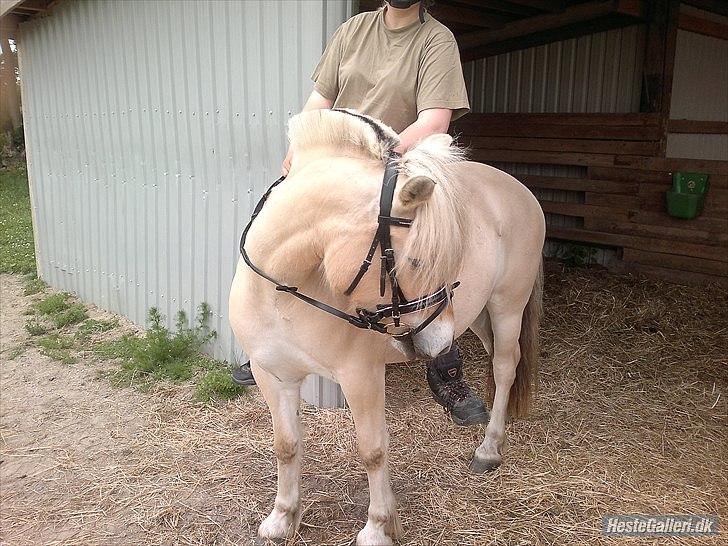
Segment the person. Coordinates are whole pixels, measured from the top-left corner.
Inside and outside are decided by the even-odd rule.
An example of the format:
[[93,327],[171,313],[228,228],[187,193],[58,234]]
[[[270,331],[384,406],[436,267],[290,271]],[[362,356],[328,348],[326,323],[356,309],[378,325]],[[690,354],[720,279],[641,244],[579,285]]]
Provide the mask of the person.
[[[359,14],[344,22],[334,33],[312,75],[314,88],[302,111],[317,109],[350,108],[383,121],[399,133],[400,143],[394,151],[402,154],[428,135],[447,132],[450,122],[468,113],[469,105],[457,44],[451,31],[426,12],[434,1],[387,0],[379,10]],[[460,426],[487,422],[489,414],[484,402],[464,383],[462,361],[457,344],[453,343],[450,349],[427,364],[427,379],[435,400],[449,411],[454,422]],[[254,385],[255,381],[248,362],[233,369],[233,380],[240,385]],[[284,176],[290,168],[292,155],[290,147],[281,167]]]

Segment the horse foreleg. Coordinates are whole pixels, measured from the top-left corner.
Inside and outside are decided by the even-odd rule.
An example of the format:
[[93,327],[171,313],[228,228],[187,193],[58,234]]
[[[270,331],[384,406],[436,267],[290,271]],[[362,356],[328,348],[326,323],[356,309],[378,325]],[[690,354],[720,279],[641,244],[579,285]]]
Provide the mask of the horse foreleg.
[[357,534],[357,545],[376,546],[393,544],[393,538],[399,538],[403,531],[397,514],[396,501],[391,488],[388,466],[388,435],[385,418],[385,366],[367,364],[339,374],[338,378],[355,422],[359,451],[367,472],[370,492],[370,502],[366,526]]
[[284,539],[294,535],[300,523],[301,516],[300,483],[302,448],[299,422],[300,382],[292,383],[282,382],[252,362],[252,370],[257,384],[271,412],[274,436],[274,445],[278,470],[277,493],[272,511],[259,526],[258,533],[260,537],[267,539]]
[[485,438],[481,444],[476,450],[470,466],[471,471],[481,473],[495,469],[501,464],[503,448],[505,437],[505,426],[510,390],[516,376],[516,370],[520,357],[519,339],[522,313],[504,315],[496,312],[492,318],[491,324],[493,335],[493,373],[495,385],[495,395],[489,423],[486,430]]

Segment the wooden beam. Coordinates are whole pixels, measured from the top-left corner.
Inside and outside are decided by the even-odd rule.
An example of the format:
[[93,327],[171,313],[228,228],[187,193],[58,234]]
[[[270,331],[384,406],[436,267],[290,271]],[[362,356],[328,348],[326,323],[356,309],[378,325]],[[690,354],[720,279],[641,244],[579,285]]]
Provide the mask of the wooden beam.
[[728,25],[687,14],[681,13],[678,20],[678,28],[683,30],[721,39],[728,40]]
[[[511,0],[511,3],[529,7],[548,12],[559,12],[564,10],[565,6],[565,0]],[[485,0],[486,4],[489,0]]]
[[646,14],[642,0],[601,0],[572,6],[559,13],[551,13],[514,21],[500,29],[494,30],[479,31],[458,36],[458,42],[463,60],[470,60],[515,49],[521,49],[550,41],[581,35],[605,28],[625,25],[637,22]]
[[653,141],[646,141],[585,139],[538,138],[475,136],[462,139],[469,147],[481,149],[489,149],[567,152],[584,152],[588,153],[642,155],[651,156],[657,152],[657,144]]
[[643,66],[643,81],[640,108],[641,112],[655,112],[660,114],[663,121],[663,133],[661,137],[660,156],[664,158],[667,138],[667,121],[669,114],[672,87],[675,52],[680,0],[654,0],[649,4],[650,10]]
[[728,16],[728,2],[725,0],[683,0],[683,3],[703,10],[722,15]]
[[667,129],[669,133],[696,134],[728,134],[728,122],[718,121],[707,121],[678,119],[669,119]]
[[[502,0],[456,0],[456,4],[466,4],[490,12],[504,13],[520,17],[528,17],[539,14],[540,10],[532,7],[517,4],[513,2]],[[454,2],[442,1],[435,5],[450,4]]]
[[10,13],[16,7],[24,2],[24,0],[0,0],[0,17],[4,17],[5,15]]
[[452,22],[487,28],[498,28],[514,20],[514,16],[487,13],[481,9],[450,6],[445,4],[435,4],[431,10],[434,17],[445,24]]

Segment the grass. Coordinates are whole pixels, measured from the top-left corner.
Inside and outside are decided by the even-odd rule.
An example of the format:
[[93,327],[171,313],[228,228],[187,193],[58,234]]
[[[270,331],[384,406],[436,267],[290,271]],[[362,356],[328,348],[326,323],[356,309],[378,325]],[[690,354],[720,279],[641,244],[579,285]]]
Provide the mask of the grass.
[[74,341],[73,337],[59,334],[52,334],[39,339],[37,343],[40,349],[41,354],[68,365],[73,364],[77,361],[76,357],[72,354],[71,350],[74,346]]
[[32,319],[25,322],[25,329],[29,335],[33,336],[37,336],[42,335],[48,333],[48,327],[36,319]]
[[36,313],[47,316],[58,330],[63,327],[81,322],[89,318],[85,306],[80,303],[73,303],[71,300],[72,296],[67,293],[54,293],[46,297],[34,304],[33,309]]
[[30,274],[26,276],[24,286],[24,295],[27,296],[37,294],[46,290],[47,286],[46,283],[39,278],[34,274]]
[[27,175],[25,169],[17,168],[0,170],[0,273],[35,273],[35,260],[30,202]]
[[205,403],[210,403],[219,400],[226,400],[234,398],[246,392],[246,388],[235,384],[232,380],[230,372],[227,366],[221,365],[216,368],[208,371],[197,383],[195,393],[195,398],[199,401]]

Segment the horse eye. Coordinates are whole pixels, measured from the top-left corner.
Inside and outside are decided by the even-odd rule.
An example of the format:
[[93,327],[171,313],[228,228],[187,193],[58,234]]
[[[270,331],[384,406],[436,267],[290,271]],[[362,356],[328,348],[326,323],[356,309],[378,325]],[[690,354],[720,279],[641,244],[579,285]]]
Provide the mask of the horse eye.
[[411,267],[415,268],[419,268],[421,264],[420,260],[415,258],[407,258],[409,263],[410,263]]

